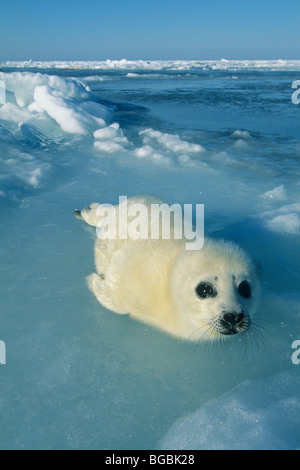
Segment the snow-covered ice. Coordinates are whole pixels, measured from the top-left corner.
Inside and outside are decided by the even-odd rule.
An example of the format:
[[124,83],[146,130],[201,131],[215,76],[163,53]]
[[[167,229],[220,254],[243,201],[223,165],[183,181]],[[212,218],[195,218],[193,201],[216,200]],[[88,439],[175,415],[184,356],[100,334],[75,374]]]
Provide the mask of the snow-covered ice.
[[[300,283],[299,108],[291,102],[291,84],[300,70],[300,61],[121,61],[94,62],[30,62],[1,64],[0,127],[0,212],[1,340],[6,344],[6,365],[0,365],[1,388],[0,397],[1,424],[0,445],[2,449],[53,449],[250,448],[300,449],[299,366],[292,363],[292,344],[300,339]],[[254,258],[261,276],[261,298],[252,334],[247,338],[234,338],[223,344],[206,346],[179,342],[151,328],[104,310],[88,291],[85,278],[93,271],[93,248],[95,233],[73,217],[73,211],[94,201],[115,204],[121,195],[133,196],[137,194],[153,195],[171,203],[205,204],[205,235],[237,241]]]
[[261,379],[244,382],[222,396],[209,402],[191,415],[181,419],[176,423],[162,440],[160,444],[162,449],[199,450],[294,450],[299,446],[300,378],[298,371],[294,370],[289,372],[285,372]]

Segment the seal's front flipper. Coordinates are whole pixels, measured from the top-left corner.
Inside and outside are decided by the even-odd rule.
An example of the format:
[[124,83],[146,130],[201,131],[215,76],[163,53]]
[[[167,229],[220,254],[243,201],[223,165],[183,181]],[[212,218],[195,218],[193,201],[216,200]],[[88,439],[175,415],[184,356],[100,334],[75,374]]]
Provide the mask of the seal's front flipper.
[[99,302],[106,308],[118,314],[128,314],[128,311],[118,304],[115,299],[110,284],[105,282],[105,275],[101,274],[101,275],[94,273],[87,277],[87,280],[89,288],[93,293],[96,297]]

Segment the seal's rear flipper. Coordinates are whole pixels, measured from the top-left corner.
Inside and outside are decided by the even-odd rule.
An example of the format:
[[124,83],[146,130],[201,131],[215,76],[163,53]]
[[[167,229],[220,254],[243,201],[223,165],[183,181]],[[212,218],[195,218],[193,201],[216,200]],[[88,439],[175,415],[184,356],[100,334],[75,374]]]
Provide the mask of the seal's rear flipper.
[[88,224],[96,228],[103,218],[103,215],[98,215],[97,210],[101,204],[95,203],[92,204],[86,207],[81,211],[76,209],[74,212],[74,216],[78,219],[85,221]]

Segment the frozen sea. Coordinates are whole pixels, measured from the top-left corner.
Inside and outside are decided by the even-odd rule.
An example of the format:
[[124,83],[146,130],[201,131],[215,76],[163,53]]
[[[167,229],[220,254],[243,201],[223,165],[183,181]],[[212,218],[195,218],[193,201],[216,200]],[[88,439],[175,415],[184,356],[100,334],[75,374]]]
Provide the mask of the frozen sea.
[[[96,62],[8,62],[0,64],[0,266],[1,317],[0,338],[6,345],[6,358],[0,349],[0,381],[0,449],[300,449],[300,365],[295,342],[300,340],[300,107],[292,103],[293,82],[300,79],[300,61],[122,61]],[[256,333],[247,342],[235,336],[223,344],[207,345],[181,342],[143,324],[105,310],[88,290],[85,278],[94,270],[93,253],[94,233],[73,217],[73,210],[94,202],[117,203],[120,195],[152,194],[170,203],[205,204],[205,235],[234,241],[247,250],[261,268],[261,297],[256,319]]]

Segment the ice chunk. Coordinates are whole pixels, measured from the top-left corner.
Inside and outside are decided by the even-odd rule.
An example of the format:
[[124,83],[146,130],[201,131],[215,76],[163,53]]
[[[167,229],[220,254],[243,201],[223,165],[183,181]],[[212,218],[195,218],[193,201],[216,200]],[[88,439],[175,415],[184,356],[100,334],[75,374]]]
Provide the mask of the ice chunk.
[[39,178],[41,177],[42,173],[42,172],[41,168],[38,168],[34,170],[28,175],[28,181],[30,185],[35,187],[39,185]]
[[190,143],[185,141],[181,140],[179,136],[161,132],[150,128],[139,132],[143,139],[143,143],[146,144],[154,145],[164,151],[170,150],[176,153],[199,153],[203,151],[203,147],[197,144]]
[[105,120],[100,116],[102,107],[95,109],[98,103],[89,103],[89,107],[83,102],[82,104],[74,99],[70,98],[65,98],[61,92],[54,90],[47,86],[40,86],[35,89],[34,98],[39,107],[42,109],[61,126],[62,130],[68,133],[72,133],[84,135],[94,128],[106,125]]
[[7,97],[7,101],[10,101],[9,96],[14,98],[16,104],[21,107],[28,107],[34,100],[34,92],[37,86],[48,86],[54,90],[58,90],[67,97],[79,100],[87,100],[91,99],[91,94],[81,82],[75,80],[62,78],[55,75],[49,75],[37,73],[22,72],[8,73],[0,72],[0,78],[5,84]]
[[270,211],[266,211],[261,214],[261,218],[265,220],[265,226],[270,230],[277,233],[295,235],[300,232],[300,203],[295,203],[282,206],[278,209]]
[[242,139],[238,139],[233,145],[232,147],[234,150],[243,151],[248,151],[252,148]]
[[281,185],[267,192],[262,195],[262,198],[269,200],[276,200],[276,201],[285,199],[286,195],[284,185]]
[[145,146],[140,147],[135,150],[134,153],[138,158],[144,158],[149,157],[155,153],[154,149],[149,145],[145,145]]
[[233,132],[230,137],[233,139],[237,139],[238,140],[243,139],[247,140],[251,138],[251,137],[248,131],[237,130]]
[[124,150],[123,149],[123,148],[119,143],[112,141],[95,141],[94,145],[96,149],[102,152],[109,153],[113,153]]
[[172,449],[181,450],[185,449],[216,450],[282,450],[295,449],[300,446],[300,400],[299,396],[300,382],[300,376],[297,370],[280,373],[270,377],[251,381],[247,380],[229,392],[215,400],[210,401],[200,409],[191,415],[181,419],[176,423],[158,445],[162,449]]
[[94,144],[95,148],[102,152],[112,153],[124,150],[124,145],[129,144],[128,139],[124,135],[118,123],[114,123],[109,126],[96,130],[93,135],[96,140]]
[[300,233],[300,218],[298,214],[294,213],[284,215],[280,215],[272,219],[267,221],[266,224],[267,228],[275,232],[281,233],[292,234],[296,234]]
[[27,73],[12,73],[10,74],[0,73],[0,78],[5,84],[7,93],[7,103],[0,109],[0,119],[17,123],[23,122],[30,119],[35,116],[45,114],[56,121],[64,132],[69,133],[84,135],[92,133],[98,128],[107,126],[111,119],[112,111],[107,107],[97,102],[95,98],[90,92],[82,83],[78,81],[55,76]]
[[94,138],[98,141],[113,141],[114,143],[123,144],[129,144],[128,140],[124,135],[118,123],[114,123],[109,126],[103,127],[105,128],[97,129],[94,133]]
[[120,127],[118,123],[114,123],[104,128],[99,129],[94,132],[94,138],[97,139],[102,140],[111,139],[115,138],[118,134]]
[[7,121],[10,121],[15,123],[19,123],[27,120],[31,117],[31,113],[25,108],[20,107],[12,103],[6,102],[0,109],[0,119]]

